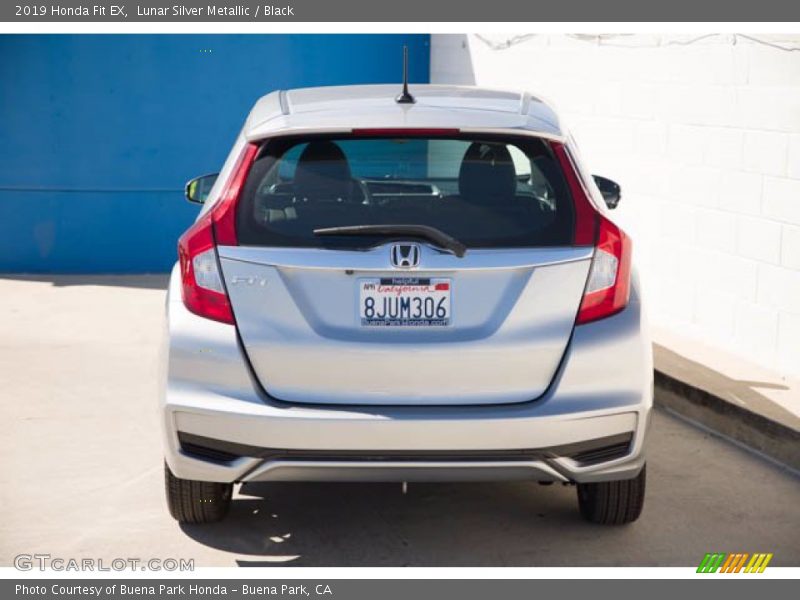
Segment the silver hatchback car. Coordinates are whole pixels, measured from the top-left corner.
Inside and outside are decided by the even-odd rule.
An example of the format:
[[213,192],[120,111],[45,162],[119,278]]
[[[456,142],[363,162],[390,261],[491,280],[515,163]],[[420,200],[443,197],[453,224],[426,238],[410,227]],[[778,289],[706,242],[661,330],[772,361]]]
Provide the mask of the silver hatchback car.
[[459,481],[524,480],[576,484],[580,513],[592,522],[618,524],[634,521],[642,510],[645,486],[644,448],[653,394],[652,355],[629,238],[608,216],[621,194],[612,181],[586,175],[574,144],[551,107],[533,95],[462,87],[422,85],[397,98],[395,86],[375,85],[303,89],[270,93],[255,104],[219,175],[204,176],[187,183],[187,198],[204,204],[195,223],[181,238],[168,292],[162,400],[167,498],[171,514],[180,522],[199,523],[221,520],[230,508],[233,484],[260,481]]

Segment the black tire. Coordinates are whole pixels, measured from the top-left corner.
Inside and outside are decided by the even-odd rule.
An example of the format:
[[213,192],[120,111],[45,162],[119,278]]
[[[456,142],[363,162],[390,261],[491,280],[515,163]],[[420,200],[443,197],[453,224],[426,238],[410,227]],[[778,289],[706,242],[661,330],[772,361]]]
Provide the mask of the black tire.
[[210,523],[222,520],[226,515],[230,507],[232,492],[232,484],[190,480],[176,477],[165,463],[164,467],[166,496],[170,513],[179,523],[196,524]]
[[579,506],[582,517],[588,521],[606,525],[620,525],[633,522],[638,519],[642,511],[644,502],[646,482],[646,467],[645,466],[635,478],[624,480],[594,483],[578,484],[577,489]]

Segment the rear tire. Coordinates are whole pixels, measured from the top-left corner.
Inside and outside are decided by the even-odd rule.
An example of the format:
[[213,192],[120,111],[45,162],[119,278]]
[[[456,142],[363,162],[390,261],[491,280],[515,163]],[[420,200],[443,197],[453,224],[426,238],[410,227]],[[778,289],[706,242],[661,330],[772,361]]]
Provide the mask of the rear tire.
[[635,478],[630,479],[595,483],[578,484],[577,489],[579,506],[582,517],[588,521],[606,525],[619,525],[633,522],[639,518],[644,504],[646,476],[646,468],[645,465]]
[[221,521],[226,515],[230,507],[233,484],[190,480],[176,477],[165,463],[164,467],[166,496],[170,514],[180,523],[195,524],[201,524]]

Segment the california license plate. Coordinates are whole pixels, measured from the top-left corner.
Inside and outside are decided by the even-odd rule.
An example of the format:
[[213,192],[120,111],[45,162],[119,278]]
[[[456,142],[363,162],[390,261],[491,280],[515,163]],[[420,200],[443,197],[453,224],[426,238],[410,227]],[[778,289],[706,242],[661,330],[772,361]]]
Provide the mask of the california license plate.
[[362,326],[385,327],[441,327],[450,325],[451,297],[451,283],[449,279],[433,278],[377,278],[359,280],[360,291],[359,298],[359,313]]

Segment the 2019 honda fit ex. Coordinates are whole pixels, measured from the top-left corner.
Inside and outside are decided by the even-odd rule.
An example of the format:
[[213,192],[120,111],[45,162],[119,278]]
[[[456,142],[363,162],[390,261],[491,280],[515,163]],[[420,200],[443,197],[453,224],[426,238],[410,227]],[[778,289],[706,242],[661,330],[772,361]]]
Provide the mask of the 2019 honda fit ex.
[[617,184],[585,174],[573,143],[550,106],[532,95],[459,87],[422,85],[397,98],[395,86],[333,87],[274,92],[256,102],[220,173],[187,183],[187,198],[204,203],[198,219],[179,240],[179,259],[169,283],[163,402],[167,498],[171,514],[181,522],[199,523],[219,520],[228,512],[234,483],[261,481],[404,481],[524,480],[576,484],[580,513],[590,521],[617,525],[637,519],[642,509],[645,485],[644,445],[652,401],[652,357],[629,238],[607,215],[620,197]]

